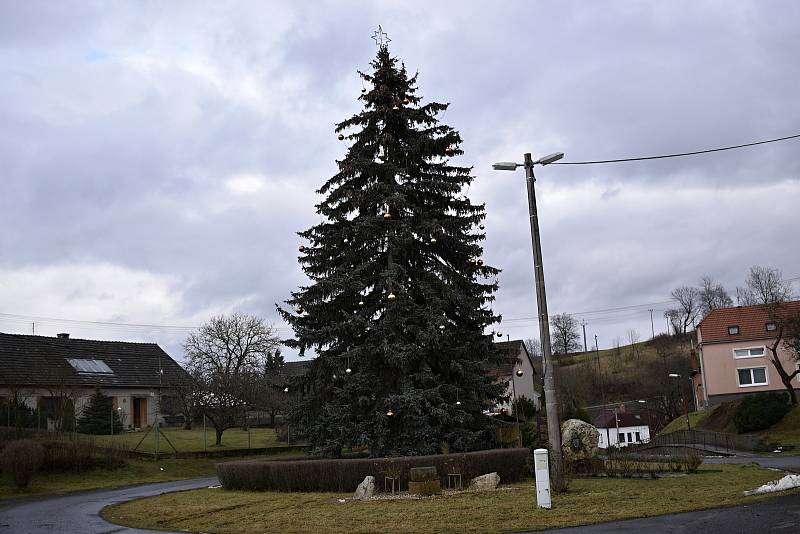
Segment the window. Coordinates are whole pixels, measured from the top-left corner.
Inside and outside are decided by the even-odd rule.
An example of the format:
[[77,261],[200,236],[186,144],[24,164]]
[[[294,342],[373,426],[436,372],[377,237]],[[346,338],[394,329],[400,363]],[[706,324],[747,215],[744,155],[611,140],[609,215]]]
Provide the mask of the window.
[[771,321],[765,324],[766,331],[771,332],[777,331],[777,324]]
[[599,444],[603,444],[603,435],[601,432],[599,435]]
[[636,443],[641,441],[640,432],[635,432]]
[[765,352],[765,347],[754,347],[750,348],[734,349],[734,358],[743,358],[760,357],[764,356]]
[[86,359],[67,359],[68,363],[79,373],[84,374],[113,374],[113,371],[102,360]]
[[627,434],[627,438],[629,443],[632,443],[632,435],[629,431]]
[[619,442],[621,443],[625,443],[625,433],[621,433],[620,435],[619,433]]
[[737,325],[731,325],[733,326],[728,326],[728,334],[731,335],[738,335],[739,333],[739,326]]
[[748,387],[764,385],[768,385],[766,367],[754,367],[752,368],[737,368],[737,374],[738,382],[740,387]]

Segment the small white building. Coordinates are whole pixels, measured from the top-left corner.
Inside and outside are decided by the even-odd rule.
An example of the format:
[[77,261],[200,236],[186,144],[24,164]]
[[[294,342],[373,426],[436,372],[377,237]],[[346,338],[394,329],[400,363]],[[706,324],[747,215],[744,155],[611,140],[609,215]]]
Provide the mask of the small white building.
[[646,442],[650,441],[650,430],[646,415],[628,413],[624,411],[616,410],[612,412],[606,412],[598,416],[593,423],[599,432],[598,448],[623,447],[633,444]]
[[489,375],[499,382],[507,383],[505,394],[509,398],[507,402],[499,403],[493,411],[512,414],[513,399],[524,397],[532,401],[536,410],[540,410],[540,393],[536,391],[535,385],[536,381],[536,372],[530,355],[522,340],[512,340],[514,341],[498,342],[494,345],[505,355],[505,363],[496,368],[489,370]]

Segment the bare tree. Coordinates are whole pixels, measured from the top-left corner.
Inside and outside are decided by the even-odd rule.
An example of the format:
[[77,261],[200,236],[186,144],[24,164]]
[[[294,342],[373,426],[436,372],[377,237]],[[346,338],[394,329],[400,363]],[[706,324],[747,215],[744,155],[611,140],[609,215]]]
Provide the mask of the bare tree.
[[194,420],[202,406],[206,392],[203,377],[199,369],[191,363],[185,367],[186,374],[177,379],[172,383],[167,386],[173,391],[184,417],[184,429],[191,430]]
[[574,317],[566,313],[562,313],[551,318],[551,322],[553,342],[553,352],[556,354],[565,354],[576,351],[581,350],[580,335],[578,329],[579,324]]
[[[767,345],[769,357],[789,395],[793,405],[798,405],[798,396],[792,381],[796,376],[800,375],[800,310],[789,308],[784,302],[777,302],[769,305],[769,312],[770,318],[776,325],[776,336],[771,345]],[[791,369],[786,369],[786,364],[793,364]],[[782,358],[783,353],[789,356]]]
[[699,295],[700,291],[696,288],[689,286],[681,286],[671,291],[671,297],[678,302],[678,307],[668,310],[665,315],[674,327],[678,325],[677,331],[681,333],[686,333],[690,326],[692,326],[700,313],[700,302]]
[[639,359],[639,349],[638,345],[640,338],[638,331],[635,329],[629,329],[627,332],[628,340],[631,347],[632,353],[635,358]]
[[786,301],[791,300],[793,289],[790,283],[784,280],[781,271],[775,268],[756,266],[751,267],[747,278],[745,282],[745,287],[738,289],[742,305],[773,304],[780,303]]
[[541,358],[542,356],[541,343],[538,339],[532,338],[534,339],[527,339],[524,341],[525,347],[530,355],[532,359]]
[[701,316],[704,317],[710,313],[714,309],[730,307],[733,305],[733,301],[725,289],[722,285],[714,281],[711,277],[705,276],[701,280],[698,296],[701,310]]
[[669,309],[665,311],[664,316],[669,322],[673,334],[677,334],[681,333],[682,327],[682,323],[681,314],[678,309]]
[[216,429],[216,445],[221,445],[223,431],[239,423],[247,403],[252,400],[258,382],[257,378],[263,369],[268,357],[273,353],[279,343],[272,327],[259,318],[242,314],[213,317],[196,332],[190,334],[183,345],[191,367],[195,369],[203,390],[202,403],[203,411]]

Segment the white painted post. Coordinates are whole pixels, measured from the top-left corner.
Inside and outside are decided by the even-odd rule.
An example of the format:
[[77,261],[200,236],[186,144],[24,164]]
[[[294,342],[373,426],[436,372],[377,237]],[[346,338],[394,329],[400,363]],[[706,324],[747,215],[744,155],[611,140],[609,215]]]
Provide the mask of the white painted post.
[[534,467],[536,486],[537,504],[539,508],[551,508],[550,480],[549,473],[548,449],[534,449]]

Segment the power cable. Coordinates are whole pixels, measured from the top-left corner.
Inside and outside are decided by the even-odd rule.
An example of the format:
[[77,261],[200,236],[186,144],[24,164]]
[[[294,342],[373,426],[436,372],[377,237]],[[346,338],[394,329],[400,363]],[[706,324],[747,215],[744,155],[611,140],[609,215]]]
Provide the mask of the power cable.
[[586,165],[597,164],[614,163],[649,160],[662,159],[695,155],[738,149],[759,145],[800,138],[800,134],[793,135],[760,141],[737,145],[723,147],[689,152],[667,154],[654,156],[634,157],[604,160],[599,160],[572,162],[556,162],[550,164],[552,165]]

